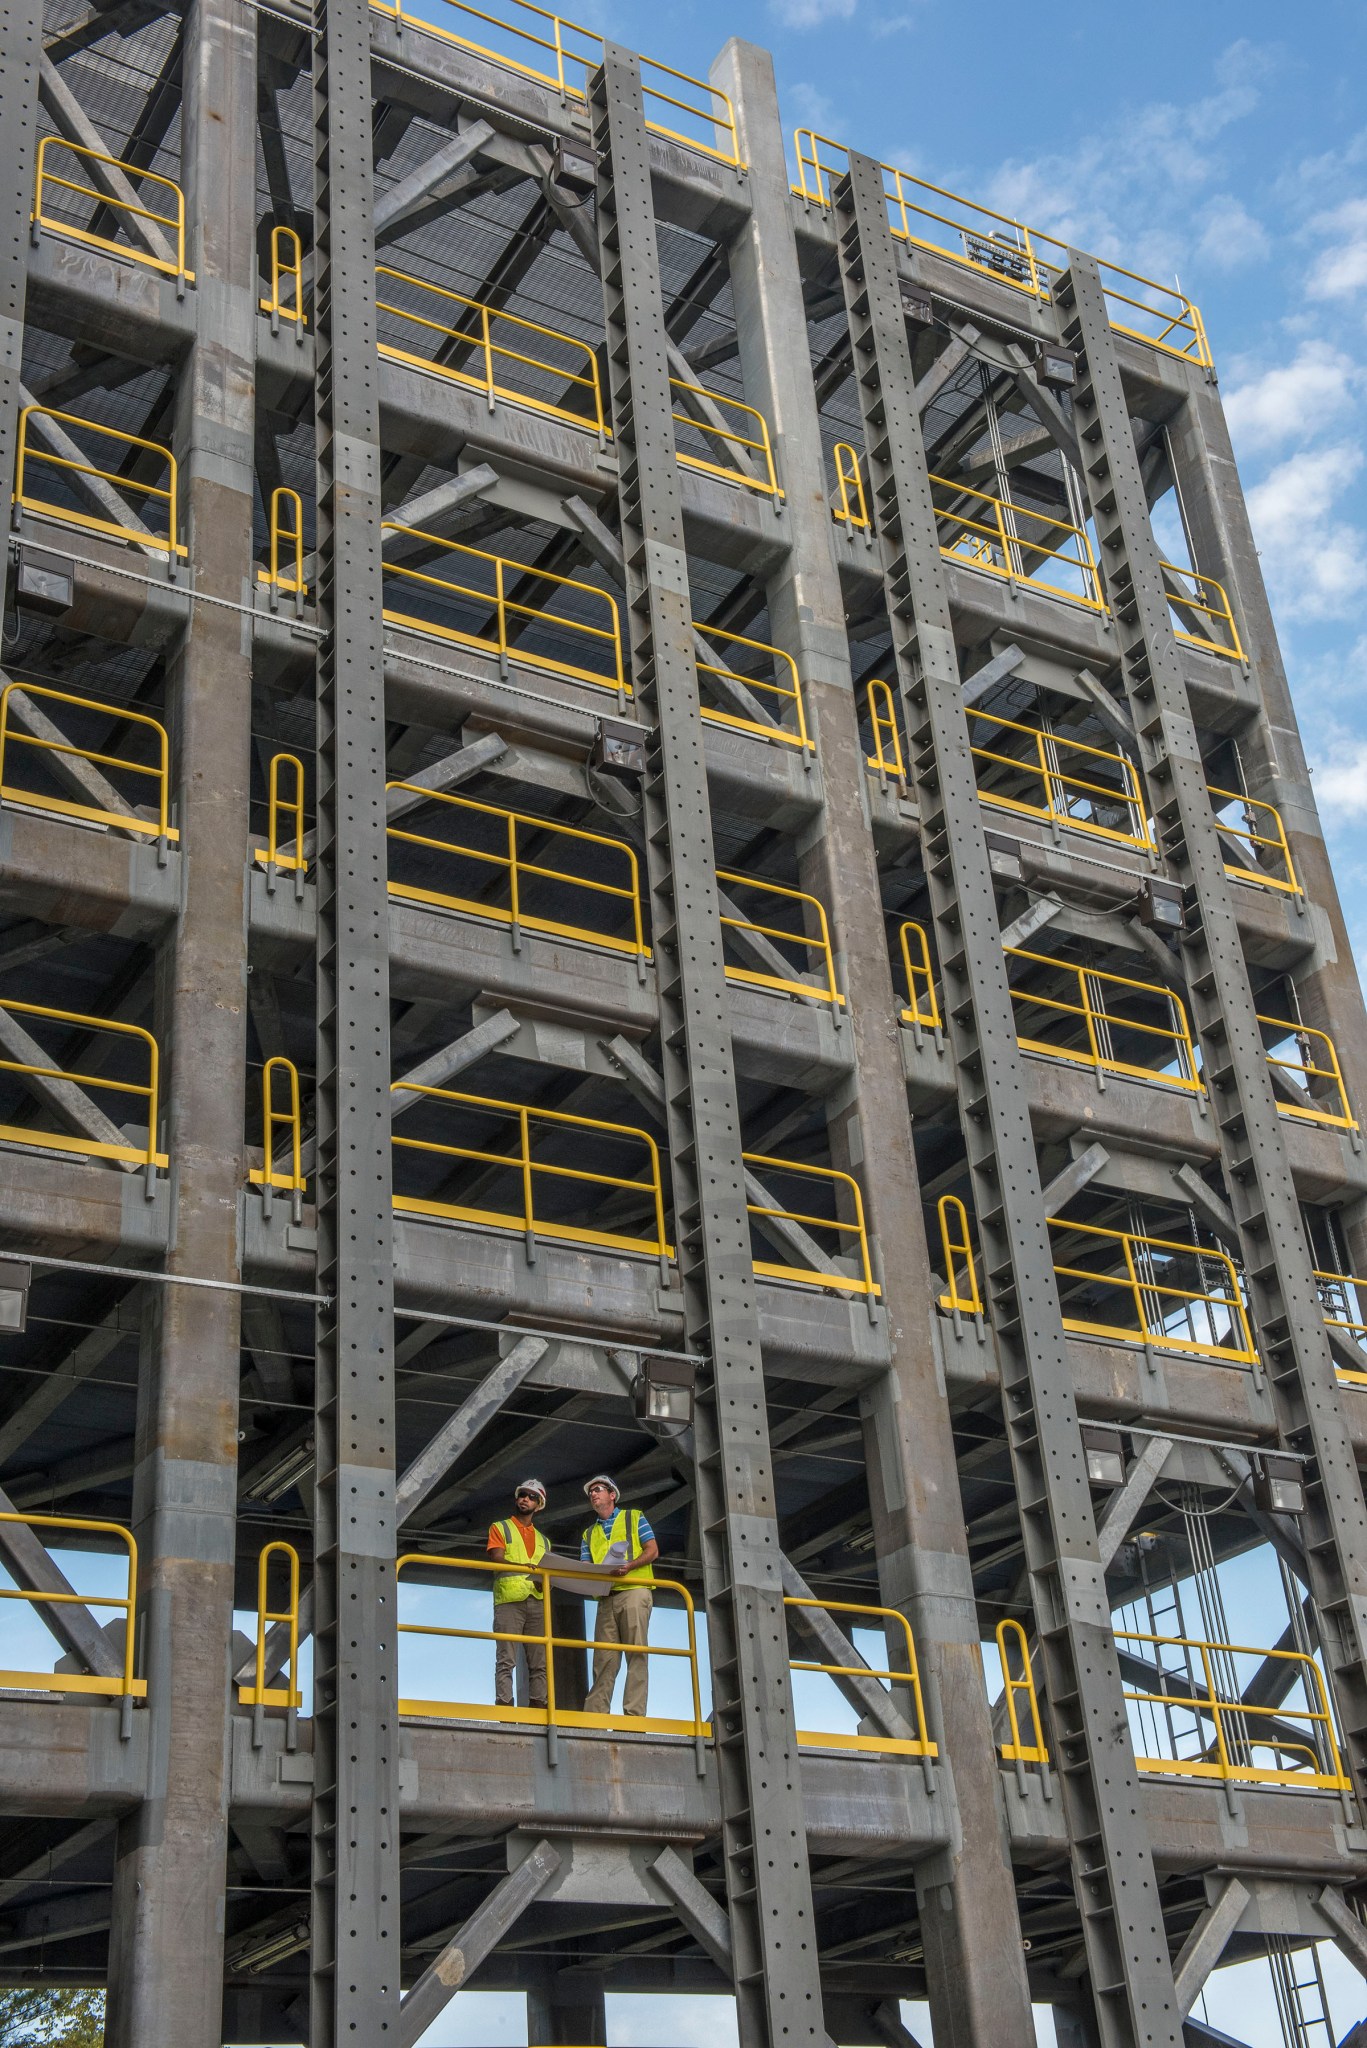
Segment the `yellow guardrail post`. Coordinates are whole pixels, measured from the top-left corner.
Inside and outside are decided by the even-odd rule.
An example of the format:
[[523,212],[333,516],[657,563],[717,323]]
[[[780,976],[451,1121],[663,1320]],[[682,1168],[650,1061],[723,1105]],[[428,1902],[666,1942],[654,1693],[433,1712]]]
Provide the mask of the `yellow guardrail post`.
[[[1006,956],[1058,974],[1076,986],[1077,1000],[1073,1002],[1014,985],[1009,989],[1013,1001],[1057,1016],[1082,1019],[1087,1041],[1087,1051],[1018,1033],[1020,1048],[1039,1057],[1092,1066],[1102,1087],[1105,1074],[1140,1079],[1202,1095],[1205,1087],[1196,1068],[1196,1054],[1184,1005],[1175,993],[1160,985],[1097,970],[1022,948],[1006,947]],[[1171,1046],[1178,1071],[1172,1075],[1120,1057],[1108,1047],[1110,1034],[1121,1031]],[[1167,1027],[1124,1016],[1106,1007],[1106,990],[1111,987],[1155,999],[1168,1007],[1169,1021]],[[1103,1045],[1098,1025],[1106,1027],[1107,1045]]]
[[[271,609],[277,608],[279,593],[293,594],[297,613],[301,613],[306,589],[303,571],[303,507],[299,493],[292,488],[279,486],[272,491],[269,507],[269,571],[258,568],[257,581],[269,587]],[[291,567],[283,572],[280,565],[280,547],[282,540],[290,547]],[[288,523],[282,515],[288,513]]]
[[[947,1285],[936,1305],[952,1314],[957,1331],[962,1314],[972,1314],[980,1329],[984,1318],[984,1306],[978,1285],[967,1211],[961,1198],[948,1193],[938,1198],[937,1211]],[[955,1263],[963,1261],[966,1284],[961,1290]]]
[[126,1591],[122,1596],[0,1588],[0,1600],[22,1600],[35,1607],[60,1605],[115,1608],[125,1617],[121,1672],[117,1676],[95,1673],[29,1672],[0,1669],[0,1688],[112,1697],[121,1700],[121,1737],[126,1740],[131,1734],[132,1700],[147,1697],[147,1681],[134,1676],[136,1645],[136,1606],[138,1549],[135,1537],[121,1525],[109,1521],[6,1510],[0,1513],[0,1523],[21,1525],[32,1529],[106,1535],[117,1538],[124,1547],[127,1559]]
[[[1295,1060],[1276,1057],[1270,1049],[1266,1054],[1268,1065],[1289,1075],[1309,1094],[1309,1083],[1318,1079],[1330,1082],[1337,1108],[1322,1108],[1314,1098],[1306,1105],[1278,1101],[1278,1114],[1298,1120],[1346,1130],[1353,1139],[1357,1137],[1359,1125],[1351,1110],[1335,1045],[1328,1034],[1297,1021],[1259,1015],[1255,1019],[1261,1027],[1294,1036],[1302,1058]],[[1324,1067],[1315,1062],[1311,1041],[1317,1042],[1328,1062]]]
[[[179,831],[169,823],[168,737],[160,722],[149,715],[26,681],[8,683],[0,693],[0,799],[70,817],[75,817],[154,837],[165,844],[178,843]],[[57,753],[78,758],[110,773],[119,772],[151,779],[156,785],[156,820],[144,818],[131,809],[116,811],[97,805],[22,789],[12,781],[7,756],[10,747],[28,746],[38,753]],[[91,712],[152,732],[157,752],[156,765],[138,763],[98,749],[83,747],[63,738],[51,739],[17,729],[10,716],[10,700],[14,693]]]
[[739,714],[704,705],[700,711],[704,721],[756,734],[770,741],[802,748],[805,765],[809,765],[816,751],[807,731],[800,677],[795,659],[783,649],[710,624],[693,621],[694,631],[714,640],[719,640],[770,656],[778,670],[786,669],[791,681],[787,687],[694,658],[698,674],[728,677],[742,684],[747,691],[759,691],[792,705],[796,730],[790,731],[780,724],[768,726]]
[[131,1096],[147,1104],[148,1128],[146,1145],[97,1140],[88,1136],[0,1125],[0,1138],[30,1149],[55,1150],[136,1164],[146,1169],[148,1199],[152,1197],[156,1169],[169,1166],[168,1156],[156,1148],[159,1107],[159,1047],[152,1033],[142,1027],[28,1003],[7,996],[0,999],[0,1006],[11,1013],[77,1027],[84,1031],[102,1031],[140,1042],[147,1050],[149,1079],[144,1083],[111,1080],[107,1076],[70,1071],[56,1065],[46,1065],[0,1057],[0,1070],[69,1082],[77,1086]]
[[[1203,1741],[1200,1755],[1140,1754],[1135,1742],[1135,1764],[1141,1772],[1203,1780],[1351,1792],[1352,1785],[1344,1766],[1324,1675],[1314,1657],[1303,1652],[1115,1628],[1114,1641],[1183,1652],[1183,1671],[1172,1671],[1152,1657],[1144,1660],[1153,1666],[1157,1683],[1148,1688],[1125,1688],[1124,1697],[1130,1706],[1159,1708],[1165,1717],[1175,1709],[1192,1716],[1200,1730],[1205,1719],[1210,1721],[1214,1744]],[[1219,1688],[1213,1656],[1229,1659],[1242,1656],[1294,1665],[1306,1699],[1305,1707],[1288,1706],[1283,1694],[1274,1707],[1228,1696]],[[1260,1765],[1252,1761],[1257,1750],[1269,1750],[1275,1758],[1301,1757],[1309,1763]],[[1305,1741],[1289,1740],[1283,1731],[1305,1723]],[[1194,1651],[1201,1667],[1200,1692],[1189,1668]],[[1266,1736],[1257,1734],[1259,1723],[1271,1723]],[[1167,1735],[1167,1748],[1174,1751],[1177,1738]],[[1149,1717],[1154,1733],[1160,1732],[1157,1717]]]
[[[965,707],[967,716],[1022,738],[1028,744],[1025,756],[998,752],[995,747],[969,745],[975,763],[1040,782],[1040,798],[1034,802],[983,786],[983,776],[976,770],[980,801],[987,806],[1046,819],[1056,827],[1079,831],[1147,851],[1155,849],[1145,810],[1143,792],[1134,766],[1124,755],[1067,738],[970,705]],[[1046,746],[1109,764],[1119,772],[1120,786],[1115,788],[1069,772],[1050,761]],[[1128,816],[1129,830],[1099,822],[1097,811],[1119,810]],[[1078,816],[1072,807],[1073,797],[1093,815]]]
[[[304,769],[301,760],[292,754],[280,753],[271,758],[268,771],[268,843],[266,849],[255,848],[253,859],[267,869],[267,888],[272,890],[276,871],[295,872],[301,883],[308,866],[305,850]],[[282,794],[280,784],[282,772],[291,775],[294,793],[287,797]],[[290,835],[282,842],[280,835],[281,812],[289,818],[292,828]]]
[[785,495],[777,480],[768,423],[761,411],[733,397],[678,378],[670,378],[670,390],[691,395],[718,407],[741,413],[756,424],[758,432],[749,436],[737,428],[717,426],[690,413],[671,412],[674,423],[688,426],[703,437],[744,449],[759,457],[763,474],[757,477],[736,465],[711,460],[676,449],[676,461],[683,466],[770,497],[778,510]]
[[[1228,632],[1228,643],[1213,638],[1210,633],[1195,632],[1182,627],[1174,627],[1174,636],[1179,640],[1215,655],[1244,664],[1245,656],[1227,593],[1220,582],[1197,571],[1162,561],[1159,569],[1172,577],[1194,585],[1193,593],[1167,591],[1169,607],[1180,616],[1184,610],[1211,621],[1212,630],[1221,626]],[[1209,593],[1213,593],[1219,602],[1212,602]]]
[[866,697],[874,750],[866,759],[866,765],[878,772],[884,784],[890,775],[902,785],[907,780],[893,693],[887,681],[873,679],[867,684]]
[[[279,1539],[269,1542],[260,1553],[258,1563],[258,1594],[254,1684],[239,1686],[239,1702],[253,1707],[253,1747],[261,1748],[264,1741],[264,1711],[267,1705],[286,1708],[286,1750],[293,1751],[297,1745],[297,1716],[304,1699],[298,1687],[300,1560],[294,1545]],[[289,1658],[281,1673],[283,1685],[267,1687],[265,1665],[268,1627],[273,1624],[289,1624]],[[268,1598],[270,1563],[276,1556],[285,1559],[287,1570],[287,1605],[282,1609],[271,1609]]]
[[[1016,1619],[1007,1617],[998,1622],[995,1633],[1004,1687],[1004,1700],[1009,1722],[1011,1741],[1000,1746],[1000,1756],[1015,1765],[1018,1786],[1024,1791],[1024,1764],[1033,1763],[1039,1766],[1044,1797],[1050,1798],[1049,1755],[1042,1728],[1029,1644],[1024,1626]],[[1031,1740],[1027,1743],[1022,1739],[1016,1695],[1023,1692],[1028,1706]],[[1019,1663],[1019,1675],[1012,1672],[1011,1657],[1013,1648]]]
[[[1259,866],[1225,863],[1225,871],[1228,876],[1262,887],[1293,894],[1303,903],[1305,897],[1296,873],[1281,814],[1273,804],[1251,798],[1244,792],[1207,785],[1208,793],[1218,803],[1236,803],[1243,808],[1244,822],[1242,827],[1221,826],[1230,837],[1248,843],[1250,849],[1271,848],[1285,870],[1283,877],[1272,876]],[[1274,829],[1270,834],[1255,831],[1254,812],[1271,818]],[[1257,855],[1255,851],[1251,856],[1256,863]]]
[[1367,1387],[1367,1318],[1362,1311],[1367,1299],[1367,1280],[1355,1275],[1316,1270],[1314,1274],[1325,1325],[1342,1330],[1364,1351],[1362,1370],[1354,1372],[1335,1361],[1336,1377],[1343,1383]]
[[911,1742],[890,1737],[829,1731],[798,1730],[797,1743],[921,1757],[926,1770],[927,1784],[931,1783],[930,1763],[939,1756],[938,1746],[930,1737],[926,1722],[923,1692],[913,1632],[905,1615],[895,1608],[809,1596],[784,1596],[784,1609],[819,1609],[831,1615],[846,1614],[874,1617],[903,1637],[906,1651],[906,1669],[875,1668],[866,1664],[840,1665],[822,1661],[789,1659],[790,1670],[832,1677],[857,1677],[909,1688],[912,1693],[914,1738]]
[[[270,1217],[273,1190],[278,1189],[292,1193],[295,1223],[302,1221],[302,1205],[306,1184],[302,1169],[302,1131],[299,1075],[294,1063],[283,1055],[274,1055],[264,1063],[262,1073],[263,1167],[248,1171],[249,1184],[261,1186],[263,1214]],[[289,1132],[291,1170],[288,1175],[278,1172],[274,1166],[276,1128],[279,1124],[286,1126]],[[277,1074],[284,1074],[287,1093],[287,1106],[282,1110],[275,1107],[275,1079]]]
[[863,531],[868,539],[872,533],[858,452],[850,443],[836,442],[833,448],[833,460],[840,499],[839,507],[832,507],[832,520],[845,525],[852,532]]
[[[1135,1320],[1135,1328],[1064,1314],[1063,1326],[1066,1331],[1252,1365],[1257,1356],[1234,1260],[1222,1250],[1192,1242],[1163,1239],[1050,1216],[1048,1229],[1073,1234],[1118,1248],[1124,1269],[1123,1275],[1053,1262],[1058,1278],[1082,1282],[1099,1289],[1118,1289],[1129,1296]],[[1203,1283],[1197,1287],[1181,1287],[1140,1272],[1135,1248],[1183,1257],[1197,1266]],[[1211,1333],[1222,1315],[1228,1323],[1230,1342],[1221,1341],[1213,1334],[1205,1340],[1171,1334],[1161,1317],[1166,1302],[1180,1304],[1178,1311],[1193,1328],[1192,1309],[1201,1312]],[[1227,1292],[1217,1294],[1204,1284],[1205,1269],[1214,1267],[1227,1280]]]
[[[939,1033],[942,1028],[926,931],[918,922],[907,920],[901,925],[899,935],[908,993],[908,1005],[901,1013],[902,1021],[911,1023],[918,1032],[923,1027]],[[917,945],[917,958],[913,961],[910,937],[914,933]],[[925,994],[923,1003],[919,986],[923,981]]]
[[[274,225],[270,240],[271,288],[270,297],[259,299],[259,308],[270,315],[272,333],[278,335],[281,319],[294,326],[297,341],[302,342],[307,326],[304,304],[302,272],[302,244],[298,232],[287,225]],[[282,294],[282,284],[290,286],[288,295]]]

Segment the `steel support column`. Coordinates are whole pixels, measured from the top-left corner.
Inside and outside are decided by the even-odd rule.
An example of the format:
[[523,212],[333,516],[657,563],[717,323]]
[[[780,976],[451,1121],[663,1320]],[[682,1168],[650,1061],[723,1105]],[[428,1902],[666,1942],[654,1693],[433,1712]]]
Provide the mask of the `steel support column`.
[[[216,2048],[222,2037],[220,1963],[224,1926],[228,1699],[235,1545],[239,1303],[233,1293],[161,1286],[146,1289],[134,1491],[152,1754],[147,1801],[119,1829],[111,1931],[108,2037],[112,2048]],[[175,1212],[169,1270],[231,1282],[238,1277],[237,1205],[242,1176],[247,1011],[244,903],[251,731],[250,635],[240,614],[219,604],[196,605],[167,682],[185,882],[180,918],[157,960],[156,1026],[167,1060],[166,1132]],[[221,0],[196,0],[185,21],[183,169],[193,241],[195,340],[178,374],[175,434],[196,590],[240,604],[251,578],[255,308],[251,289],[255,224],[256,17]]]
[[1324,1648],[1360,1800],[1367,1794],[1367,1507],[1341,1408],[1334,1367],[1263,1045],[1178,647],[1174,639],[1104,292],[1094,259],[1073,251],[1058,295],[1066,338],[1085,358],[1074,402],[1109,597],[1121,624],[1121,665],[1161,850],[1170,872],[1189,892],[1181,947],[1206,1079],[1220,1132],[1225,1182],[1241,1240],[1243,1266],[1263,1359],[1274,1387],[1283,1442],[1310,1457],[1303,1533],[1313,1592],[1325,1636]]
[[922,1662],[928,1717],[950,1780],[943,1791],[954,1812],[953,1847],[918,1874],[925,1962],[936,2041],[946,2048],[983,2048],[1030,2035],[1030,2001],[1014,1895],[948,1406],[938,1378],[931,1323],[935,1313],[897,1020],[867,796],[867,771],[858,726],[818,420],[804,338],[806,324],[771,57],[753,45],[732,41],[711,74],[736,106],[751,203],[750,217],[728,252],[746,391],[771,423],[785,481],[789,553],[767,588],[773,636],[797,661],[821,770],[825,807],[802,849],[803,883],[823,900],[830,915],[856,1060],[857,1088],[831,1107],[836,1163],[858,1174],[878,1251],[893,1366],[861,1398],[881,1598],[908,1615]]
[[7,503],[13,482],[23,347],[28,258],[28,218],[35,173],[39,62],[42,51],[42,0],[0,0],[0,188],[10,195],[7,225],[0,241],[0,483]]
[[895,252],[888,229],[881,171],[873,159],[851,152],[849,175],[836,185],[833,199],[872,489],[871,513],[882,535],[885,584],[943,980],[943,1004],[956,1068],[988,1298],[1000,1365],[1008,1434],[1070,1837],[1074,1882],[1103,2048],[1179,2048],[1181,2034],[1152,1860],[1143,1825],[1065,1346],[1036,1153],[1002,950],[999,920],[960,692],[957,658],[934,517]]
[[400,1995],[395,1449],[388,936],[380,536],[380,466],[375,312],[369,13],[364,0],[325,0],[314,45],[316,402],[320,651],[317,714],[317,1030],[318,1288],[316,1397],[314,1770],[311,2048],[398,2039]]
[[619,497],[633,681],[649,731],[644,815],[660,993],[660,1030],[677,1247],[690,1347],[704,1357],[695,1426],[697,1502],[714,1687],[713,1719],[742,2048],[796,2048],[825,2041],[779,1568],[779,1546],[717,898],[648,150],[637,60],[611,41],[590,89],[607,336],[606,356],[621,480]]

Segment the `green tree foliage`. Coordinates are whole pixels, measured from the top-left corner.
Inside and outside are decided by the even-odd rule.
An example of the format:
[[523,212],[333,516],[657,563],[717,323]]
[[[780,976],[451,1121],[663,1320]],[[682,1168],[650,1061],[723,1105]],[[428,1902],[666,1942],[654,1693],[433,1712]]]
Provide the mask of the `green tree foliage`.
[[104,1995],[98,1992],[43,1987],[0,1990],[0,2048],[104,2048]]

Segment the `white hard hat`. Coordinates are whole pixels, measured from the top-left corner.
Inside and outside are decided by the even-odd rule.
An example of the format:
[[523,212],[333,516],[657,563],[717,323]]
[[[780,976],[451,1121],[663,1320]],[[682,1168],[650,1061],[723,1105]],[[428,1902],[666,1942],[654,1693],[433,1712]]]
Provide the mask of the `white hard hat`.
[[619,1494],[619,1490],[615,1481],[608,1475],[600,1473],[595,1475],[586,1482],[583,1491],[587,1497],[595,1486],[602,1485],[609,1489],[616,1498]]
[[530,1493],[539,1497],[544,1507],[547,1499],[546,1486],[537,1478],[527,1478],[517,1484],[514,1490],[516,1494]]

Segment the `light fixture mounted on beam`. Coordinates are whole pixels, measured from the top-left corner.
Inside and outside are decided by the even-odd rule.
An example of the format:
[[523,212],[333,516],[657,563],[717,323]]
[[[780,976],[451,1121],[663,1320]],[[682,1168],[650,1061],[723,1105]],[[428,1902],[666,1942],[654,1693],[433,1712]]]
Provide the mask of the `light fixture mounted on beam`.
[[633,1384],[633,1413],[651,1434],[661,1438],[676,1437],[692,1425],[694,1412],[695,1371],[691,1362],[682,1359],[646,1358]]
[[0,1258],[0,1332],[18,1334],[26,1330],[27,1303],[32,1274],[31,1264],[25,1260]]
[[1125,1476],[1125,1443],[1121,1431],[1109,1427],[1085,1424],[1080,1428],[1089,1484],[1100,1487],[1115,1488],[1123,1484]]

